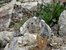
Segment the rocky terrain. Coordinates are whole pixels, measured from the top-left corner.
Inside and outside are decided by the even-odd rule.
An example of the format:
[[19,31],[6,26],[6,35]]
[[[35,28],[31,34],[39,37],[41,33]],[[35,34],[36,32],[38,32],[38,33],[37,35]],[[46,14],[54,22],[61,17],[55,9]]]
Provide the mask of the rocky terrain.
[[54,1],[50,0],[9,0],[5,1],[6,0],[0,2],[1,5],[0,6],[0,50],[66,50],[66,10],[63,11],[60,15],[58,22],[58,24],[56,24],[52,27],[49,26],[42,18],[35,16],[36,11],[38,11],[37,8],[37,4],[40,3],[38,4],[44,3],[44,4],[48,3],[52,3]]

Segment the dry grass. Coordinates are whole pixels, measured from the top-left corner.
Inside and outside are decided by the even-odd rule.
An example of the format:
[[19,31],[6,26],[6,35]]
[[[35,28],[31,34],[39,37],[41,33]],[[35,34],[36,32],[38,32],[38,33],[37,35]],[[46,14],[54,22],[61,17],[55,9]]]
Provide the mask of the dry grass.
[[32,50],[44,50],[47,46],[47,38],[44,38],[39,35],[37,35],[37,47],[36,47]]
[[47,38],[46,37],[44,38],[39,35],[37,35],[37,44],[39,48],[39,50],[44,50],[45,47],[46,49],[47,43]]

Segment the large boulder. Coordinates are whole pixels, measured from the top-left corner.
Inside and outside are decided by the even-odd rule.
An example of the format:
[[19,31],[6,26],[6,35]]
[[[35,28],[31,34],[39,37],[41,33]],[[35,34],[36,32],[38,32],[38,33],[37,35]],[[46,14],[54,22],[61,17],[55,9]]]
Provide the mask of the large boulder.
[[61,14],[59,18],[59,22],[58,23],[60,28],[59,29],[59,34],[62,36],[66,36],[66,10],[64,10]]
[[14,0],[4,6],[0,8],[0,30],[2,30],[8,28],[10,24],[12,15],[14,5],[16,1],[17,0]]
[[[18,7],[21,5],[22,8],[21,8],[20,8],[21,12],[22,11],[24,10],[22,10],[21,11],[21,9],[25,8],[23,9],[26,9],[28,12],[28,10],[31,11],[33,10],[34,12],[37,8],[37,6],[38,2],[29,2],[31,3],[25,2],[27,3],[16,2],[16,5],[18,5]],[[17,9],[17,8],[16,7],[16,9]]]
[[[37,39],[34,39],[35,37],[34,38],[35,34],[33,37],[33,33],[32,35],[28,34],[29,35],[18,37],[14,37],[9,45],[8,43],[4,49],[5,50],[30,50],[28,49],[36,46],[35,41]],[[27,37],[28,37],[28,38],[27,39]]]
[[[15,3],[18,5],[22,5],[23,8],[27,8],[29,10],[33,10],[34,8],[34,11],[37,7],[37,4],[40,3],[40,5],[43,1],[44,5],[46,3],[51,3],[53,1],[51,0],[42,0],[44,1],[40,0],[20,0],[24,2],[25,3],[17,2]],[[27,1],[27,2],[26,3],[26,1]],[[29,3],[29,1],[30,1],[30,2]],[[34,2],[31,2],[32,1]]]

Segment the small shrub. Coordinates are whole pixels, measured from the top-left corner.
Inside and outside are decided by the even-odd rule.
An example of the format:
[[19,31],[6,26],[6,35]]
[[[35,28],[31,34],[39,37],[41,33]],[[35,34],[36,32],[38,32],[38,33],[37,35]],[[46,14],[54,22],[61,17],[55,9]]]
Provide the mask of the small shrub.
[[[65,8],[64,6],[59,3],[54,2],[54,3],[49,4],[45,4],[41,3],[43,4],[39,4],[37,5],[37,9],[36,16],[37,16],[41,17],[44,21],[45,19],[45,21],[48,25],[52,26],[55,24],[57,24],[59,19],[59,17],[61,13]],[[51,25],[51,24],[52,24],[52,25]]]

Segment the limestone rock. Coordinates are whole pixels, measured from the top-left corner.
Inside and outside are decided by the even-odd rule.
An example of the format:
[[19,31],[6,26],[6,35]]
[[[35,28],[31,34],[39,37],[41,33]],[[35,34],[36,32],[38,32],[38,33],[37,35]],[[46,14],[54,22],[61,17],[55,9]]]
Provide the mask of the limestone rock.
[[59,49],[51,49],[54,50],[61,50]]
[[29,11],[34,10],[34,12],[37,7],[37,4],[39,3],[35,2],[25,3],[16,2],[16,5],[21,5],[22,9],[24,8],[28,11],[29,9]]
[[61,49],[62,50],[66,50],[66,46],[62,46]]
[[7,44],[13,37],[13,33],[15,32],[4,31],[2,32],[0,32],[0,42],[2,45],[3,46]]
[[0,30],[2,30],[8,28],[10,24],[12,15],[13,8],[16,0],[11,1],[9,4],[8,4],[0,8]]
[[58,29],[58,24],[55,24],[52,28],[51,26],[52,32],[55,34],[53,35],[57,35]]
[[[6,46],[4,50],[30,50],[28,49],[36,46],[33,42],[34,42],[34,37],[31,38],[31,36],[27,36],[28,38],[21,36],[23,37],[14,37],[9,45]],[[33,43],[35,45],[30,45]]]
[[55,36],[53,36],[50,41],[50,44],[53,48],[58,49],[63,45],[63,38]]
[[0,0],[0,7],[1,7],[10,2],[12,1],[10,0]]
[[59,18],[59,22],[58,22],[60,27],[59,34],[62,36],[66,36],[66,10],[64,10],[61,14]]
[[63,41],[65,45],[66,43],[66,36],[63,36]]
[[18,0],[21,2],[39,2],[50,3],[53,1],[51,0]]

